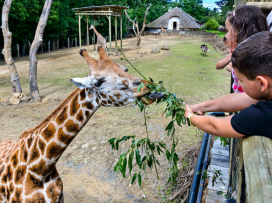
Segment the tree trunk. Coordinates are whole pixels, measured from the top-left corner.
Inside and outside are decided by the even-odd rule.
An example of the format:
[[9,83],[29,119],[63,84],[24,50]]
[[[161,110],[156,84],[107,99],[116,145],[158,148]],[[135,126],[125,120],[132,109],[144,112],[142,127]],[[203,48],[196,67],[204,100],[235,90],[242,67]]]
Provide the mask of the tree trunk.
[[12,2],[12,0],[5,0],[2,11],[2,29],[4,40],[4,47],[2,51],[2,55],[3,54],[10,73],[13,91],[14,93],[17,92],[22,92],[22,91],[18,75],[16,67],[14,62],[12,58],[11,50],[12,38],[12,34],[9,30],[8,23],[8,17],[10,9]]
[[138,35],[137,38],[136,49],[140,49],[141,37],[141,35]]
[[36,102],[41,100],[40,97],[37,82],[37,63],[38,61],[36,56],[40,45],[42,44],[43,40],[43,34],[46,26],[52,3],[53,0],[46,0],[44,4],[43,10],[39,20],[39,22],[36,30],[35,37],[32,43],[29,56],[30,65],[29,68],[30,91],[32,100]]

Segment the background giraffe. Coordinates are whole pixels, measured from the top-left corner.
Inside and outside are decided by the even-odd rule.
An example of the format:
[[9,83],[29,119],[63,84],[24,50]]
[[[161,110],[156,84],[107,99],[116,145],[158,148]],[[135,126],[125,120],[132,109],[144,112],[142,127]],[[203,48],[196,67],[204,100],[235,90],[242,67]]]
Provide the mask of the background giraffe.
[[167,31],[166,29],[164,29],[160,24],[161,29],[161,33],[165,33],[166,35]]
[[[107,53],[107,43],[105,38],[99,33],[98,32],[94,26],[92,24],[89,30],[93,29],[96,34],[97,38],[97,49],[99,44],[100,44],[104,50],[106,50]],[[97,51],[98,50],[96,50],[95,55]]]
[[[31,202],[35,203],[56,202],[63,202],[63,185],[55,165],[64,151],[79,132],[89,120],[99,107],[103,106],[114,107],[123,106],[134,101],[136,97],[141,97],[150,91],[144,87],[137,94],[137,89],[142,80],[133,76],[126,72],[110,59],[103,48],[99,47],[100,60],[97,61],[90,57],[86,50],[81,50],[80,53],[85,59],[90,67],[90,71],[87,77],[70,79],[78,88],[71,93],[54,111],[39,124],[35,127],[28,130],[23,133],[18,141],[7,140],[0,143],[0,202]],[[155,100],[149,100],[150,103]]]

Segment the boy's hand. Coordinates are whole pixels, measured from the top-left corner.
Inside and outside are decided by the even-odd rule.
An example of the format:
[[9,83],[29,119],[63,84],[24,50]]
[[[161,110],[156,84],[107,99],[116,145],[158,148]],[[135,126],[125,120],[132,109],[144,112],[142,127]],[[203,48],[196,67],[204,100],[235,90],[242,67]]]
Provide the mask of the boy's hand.
[[[200,114],[198,115],[202,115],[206,112],[203,112],[203,111],[199,109],[198,104],[194,105],[189,106],[192,112],[195,113]],[[186,107],[185,108],[186,110]]]
[[184,113],[185,117],[186,119],[189,115],[194,113],[192,109],[191,109],[189,105],[186,105],[185,108],[185,115]]

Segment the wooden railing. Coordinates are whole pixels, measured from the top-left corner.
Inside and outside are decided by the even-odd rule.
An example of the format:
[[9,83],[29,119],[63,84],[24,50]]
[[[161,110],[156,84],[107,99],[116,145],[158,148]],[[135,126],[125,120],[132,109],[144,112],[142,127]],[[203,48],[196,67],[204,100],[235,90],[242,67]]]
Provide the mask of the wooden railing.
[[[250,137],[243,138],[241,146],[242,150],[240,154],[239,175],[238,187],[237,196],[237,203],[245,202],[252,203],[267,203],[272,201],[272,140],[268,138],[261,136],[248,136]],[[245,184],[245,189],[243,185],[243,181]],[[243,168],[244,170],[244,175],[243,172]],[[244,188],[245,190],[243,193]]]

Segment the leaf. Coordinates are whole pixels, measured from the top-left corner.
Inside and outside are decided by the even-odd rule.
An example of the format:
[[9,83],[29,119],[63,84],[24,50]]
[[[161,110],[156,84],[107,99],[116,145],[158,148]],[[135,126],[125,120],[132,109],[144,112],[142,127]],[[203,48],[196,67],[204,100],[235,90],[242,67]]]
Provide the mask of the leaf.
[[115,170],[118,174],[119,168],[119,162],[117,162],[114,168],[114,172]]
[[159,141],[159,145],[163,148],[166,149],[165,144],[160,142]]
[[134,173],[134,174],[131,179],[131,183],[132,185],[135,181],[137,177],[137,173]]
[[118,152],[119,148],[119,137],[116,142],[116,147],[115,147]]
[[125,176],[127,165],[127,159],[128,158],[124,157],[122,167],[123,169],[122,174],[123,172],[123,177],[127,177]]
[[166,151],[166,156],[168,160],[169,161],[170,161],[171,155],[169,151],[167,149]]
[[143,169],[146,174],[146,162],[143,162]]
[[141,186],[141,174],[139,172],[138,177],[138,181],[140,188]]
[[141,170],[141,157],[138,149],[135,150],[136,154],[136,161],[140,168]]
[[171,116],[172,116],[173,112],[172,110],[171,110],[167,112],[166,117],[167,118]]
[[129,156],[128,167],[129,167],[130,175],[133,167],[132,164],[134,156],[134,151],[132,151]]
[[149,156],[149,158],[147,162],[147,163],[150,169],[151,167],[152,169],[153,164],[153,160],[151,156]]
[[156,162],[160,167],[160,164],[158,160],[156,158]]
[[138,86],[137,93],[141,91],[141,90],[144,86],[144,83],[142,81],[141,84]]

